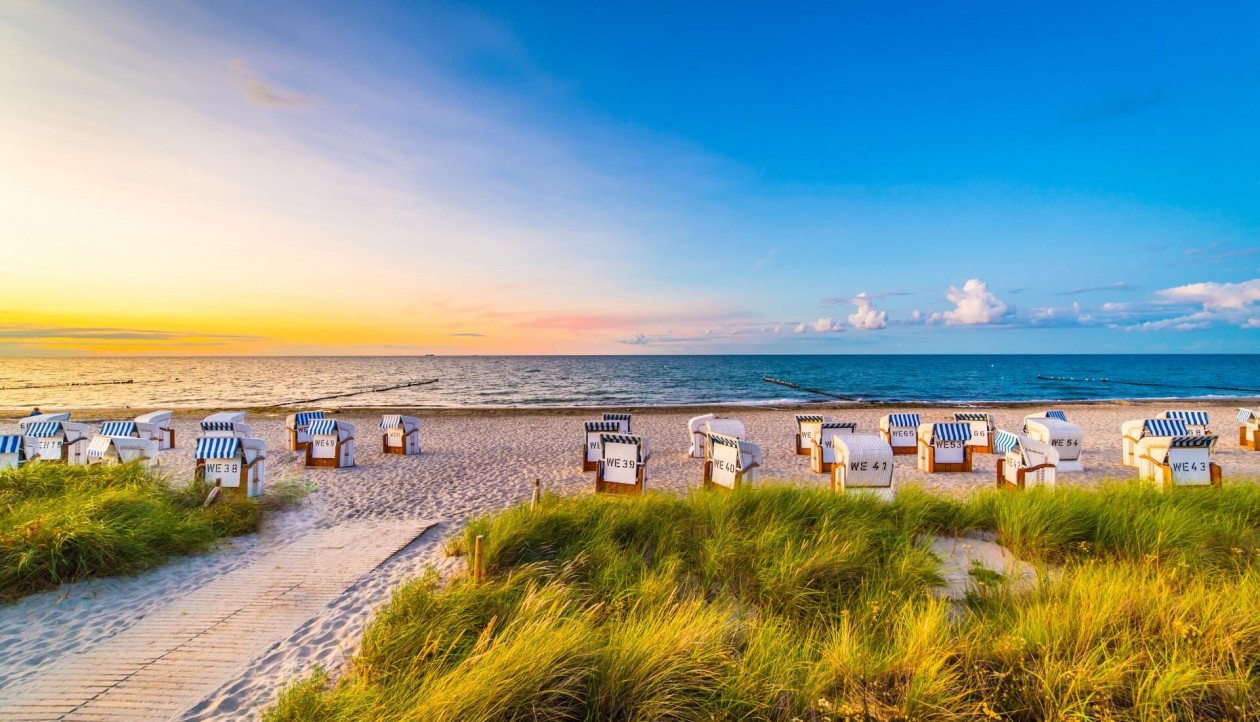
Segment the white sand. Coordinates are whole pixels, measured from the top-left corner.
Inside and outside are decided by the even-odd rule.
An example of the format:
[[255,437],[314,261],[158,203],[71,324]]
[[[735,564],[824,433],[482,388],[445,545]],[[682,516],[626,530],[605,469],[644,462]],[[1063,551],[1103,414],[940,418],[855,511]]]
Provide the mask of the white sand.
[[[545,490],[567,494],[590,493],[594,475],[580,472],[581,421],[600,416],[591,410],[528,414],[420,413],[423,454],[418,457],[382,455],[376,414],[349,412],[338,415],[357,426],[357,467],[350,469],[306,469],[297,455],[283,451],[283,418],[253,415],[247,420],[268,444],[268,480],[308,478],[319,486],[303,509],[278,516],[260,534],[230,542],[221,552],[177,562],[135,578],[87,581],[29,597],[0,610],[0,692],[13,681],[34,679],[74,653],[85,652],[155,611],[208,582],[244,565],[259,551],[292,541],[312,529],[361,518],[434,519],[443,523],[354,585],[318,615],[253,660],[242,660],[240,675],[206,698],[188,700],[194,719],[250,719],[273,698],[280,686],[320,665],[334,669],[353,651],[371,614],[396,585],[435,562],[451,568],[457,563],[440,558],[441,538],[460,529],[470,517],[529,499],[534,478],[541,479]],[[1172,403],[1067,405],[1068,418],[1085,429],[1084,474],[1060,474],[1059,484],[1090,484],[1104,478],[1129,479],[1135,472],[1120,465],[1120,426],[1123,421],[1152,416],[1169,407],[1208,410],[1221,440],[1216,458],[1231,482],[1260,478],[1260,454],[1239,449],[1233,404]],[[688,411],[635,412],[634,431],[650,438],[653,456],[649,466],[649,488],[682,491],[699,485],[700,461],[686,457]],[[750,438],[766,451],[761,478],[824,486],[828,479],[809,470],[808,459],[791,453],[795,409],[713,409],[744,421]],[[897,456],[894,484],[920,483],[928,489],[959,494],[993,485],[995,456],[978,455],[974,473],[925,476],[914,469],[914,456]],[[176,422],[179,448],[161,454],[163,468],[176,479],[190,478],[197,416],[180,416]],[[809,406],[811,412],[859,422],[859,432],[874,433],[884,409],[843,409]],[[1019,430],[1023,416],[1034,408],[995,408],[999,428]],[[951,409],[920,409],[924,421],[949,420]],[[75,413],[78,422],[121,417],[97,412]],[[0,429],[11,433],[11,422]]]

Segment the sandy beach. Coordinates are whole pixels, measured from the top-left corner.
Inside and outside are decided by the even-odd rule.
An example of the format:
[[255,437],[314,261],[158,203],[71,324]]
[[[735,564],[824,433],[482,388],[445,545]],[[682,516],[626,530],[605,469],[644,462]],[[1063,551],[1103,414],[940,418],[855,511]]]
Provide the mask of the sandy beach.
[[[580,472],[581,421],[600,416],[591,410],[556,410],[544,412],[407,412],[422,418],[420,457],[382,455],[376,409],[336,413],[357,426],[356,467],[347,469],[306,469],[297,453],[283,451],[284,417],[278,413],[251,413],[248,421],[268,446],[268,482],[308,479],[316,487],[302,508],[271,519],[260,534],[233,541],[214,554],[181,560],[134,578],[92,580],[33,595],[5,608],[0,616],[0,708],[8,696],[35,689],[51,671],[110,642],[131,627],[211,583],[245,567],[260,554],[299,542],[312,534],[354,524],[409,522],[426,531],[383,563],[361,574],[306,620],[268,640],[260,640],[262,650],[238,661],[236,674],[190,687],[180,719],[250,719],[269,703],[282,685],[320,666],[334,671],[355,650],[364,625],[394,587],[432,564],[451,571],[463,562],[442,557],[442,540],[475,516],[527,500],[536,478],[546,491],[564,494],[592,493],[593,475]],[[1120,464],[1120,426],[1125,420],[1150,417],[1169,408],[1207,410],[1220,440],[1216,457],[1228,483],[1253,483],[1260,478],[1260,454],[1239,448],[1234,404],[1188,402],[1114,403],[1065,405],[1069,418],[1085,429],[1084,473],[1060,475],[1060,485],[1091,485],[1105,479],[1129,479],[1135,473]],[[682,493],[699,485],[701,462],[687,457],[686,423],[695,409],[635,409],[634,431],[650,439],[649,488]],[[750,440],[760,444],[766,456],[761,478],[777,483],[824,485],[828,479],[809,470],[808,459],[791,453],[795,409],[714,407],[706,410],[743,420]],[[959,494],[992,487],[995,456],[979,455],[973,473],[924,475],[914,469],[914,456],[897,456],[894,485],[918,484],[932,491]],[[180,411],[176,417],[178,448],[161,453],[161,468],[176,481],[191,478],[197,413]],[[809,406],[809,411],[859,423],[859,432],[874,433],[886,408]],[[991,409],[1000,427],[1017,431],[1024,415],[1046,407],[1009,406]],[[75,421],[92,422],[125,416],[98,411],[74,413]],[[953,409],[923,409],[923,421],[948,420]],[[0,421],[0,432],[13,433],[15,418]],[[331,566],[339,563],[334,552],[325,557]]]

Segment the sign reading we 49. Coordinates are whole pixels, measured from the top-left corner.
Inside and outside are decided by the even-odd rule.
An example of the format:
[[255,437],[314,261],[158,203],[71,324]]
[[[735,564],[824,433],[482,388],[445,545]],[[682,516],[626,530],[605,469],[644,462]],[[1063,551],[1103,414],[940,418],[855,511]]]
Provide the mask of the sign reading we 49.
[[311,442],[312,458],[336,458],[337,440],[335,437],[328,435],[322,435],[313,438]]

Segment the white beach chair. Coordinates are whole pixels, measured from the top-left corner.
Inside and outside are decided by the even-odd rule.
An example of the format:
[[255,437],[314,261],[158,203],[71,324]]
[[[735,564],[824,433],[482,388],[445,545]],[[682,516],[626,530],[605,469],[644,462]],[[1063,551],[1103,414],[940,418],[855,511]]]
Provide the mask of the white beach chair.
[[303,451],[310,442],[309,426],[311,421],[324,418],[325,412],[321,410],[297,412],[286,416],[286,451]]
[[1084,435],[1083,428],[1066,420],[1065,415],[1061,412],[1050,411],[1043,414],[1027,415],[1024,420],[1024,435],[1035,441],[1048,444],[1057,451],[1056,473],[1080,472],[1084,470],[1082,458]]
[[23,436],[19,434],[0,436],[0,471],[17,468],[25,462],[25,454]]
[[755,484],[759,479],[759,469],[762,463],[762,452],[759,446],[736,437],[718,433],[710,433],[708,438],[710,447],[704,467],[703,486],[710,489],[714,488],[729,490],[747,484]]
[[355,427],[350,423],[336,419],[320,418],[309,421],[308,431],[311,441],[306,445],[305,464],[309,467],[320,467],[343,468],[354,466],[354,439]]
[[169,411],[159,410],[137,416],[135,420],[141,432],[141,438],[149,438],[157,443],[159,451],[174,448],[175,444],[175,430],[172,425],[173,412]]
[[971,437],[966,444],[972,448],[973,453],[993,453],[993,437],[996,430],[995,422],[991,414],[983,412],[954,412],[955,421],[969,424],[971,431]]
[[23,432],[25,457],[29,461],[62,462],[71,465],[79,465],[87,463],[86,449],[92,434],[87,424],[64,421],[37,421],[19,425]]
[[30,416],[19,419],[18,424],[20,431],[25,435],[27,427],[34,424],[58,422],[66,422],[70,420],[71,414],[67,412],[59,412]]
[[705,459],[707,452],[707,429],[706,424],[708,420],[716,418],[714,414],[704,414],[693,418],[688,421],[688,432],[690,443],[688,454],[691,458]]
[[1239,442],[1242,447],[1254,451],[1260,450],[1260,412],[1251,409],[1239,408],[1237,416],[1239,427]]
[[100,434],[93,437],[87,448],[87,463],[92,464],[105,464],[109,465],[137,461],[146,466],[154,466],[157,460],[157,443],[149,439],[126,436],[111,436]]
[[418,418],[394,414],[383,416],[380,426],[382,433],[382,452],[387,454],[404,455],[419,455],[421,451],[419,438],[420,422]]
[[1180,486],[1221,486],[1221,470],[1219,465],[1211,461],[1212,448],[1217,441],[1217,436],[1185,435],[1181,436],[1145,436],[1137,442],[1136,447],[1139,475],[1141,479],[1155,482],[1165,488]]
[[856,492],[867,493],[889,501],[893,498],[892,480],[894,467],[894,449],[882,436],[873,434],[842,434],[834,437],[835,462],[831,471],[831,487],[833,491],[852,493]]
[[1000,454],[996,466],[996,488],[1012,490],[1030,488],[1036,486],[1053,486],[1055,482],[1056,466],[1058,462],[1058,451],[1051,445],[1027,436],[999,430],[995,435],[993,443],[993,453]]
[[900,455],[915,454],[917,450],[917,433],[921,422],[919,413],[893,413],[880,418],[880,434],[884,441],[889,444],[895,454]]
[[631,414],[627,413],[615,413],[607,412],[602,415],[602,420],[616,422],[619,426],[619,433],[626,434],[632,434],[631,427]]
[[620,434],[620,424],[615,421],[585,421],[584,426],[584,437],[582,455],[582,472],[597,471],[602,453],[602,436],[606,434]]
[[200,438],[225,438],[229,437],[244,438],[253,438],[252,428],[244,422],[247,413],[238,411],[224,411],[211,414],[200,422]]
[[1140,466],[1137,445],[1143,438],[1152,437],[1164,437],[1187,436],[1189,433],[1183,421],[1175,419],[1138,419],[1122,423],[1122,463],[1126,466],[1136,468]]
[[795,418],[797,429],[794,439],[795,454],[807,456],[811,454],[811,442],[821,434],[821,426],[826,420],[824,416],[811,414],[796,414]]
[[645,439],[639,436],[614,433],[603,433],[600,438],[600,457],[596,471],[596,492],[635,495],[644,494],[647,488],[647,463],[650,457]]
[[810,440],[811,469],[817,473],[830,473],[835,460],[834,445],[834,437],[838,435],[851,435],[856,433],[857,423],[852,421],[824,421],[821,425],[817,437]]
[[1211,435],[1208,413],[1203,411],[1179,410],[1168,410],[1159,414],[1157,418],[1180,420],[1185,424],[1188,435]]
[[965,443],[970,439],[971,429],[969,423],[957,422],[925,423],[918,426],[918,453],[917,466],[919,470],[928,473],[972,472],[972,448]]
[[219,487],[228,492],[253,497],[260,496],[264,491],[266,449],[264,441],[258,439],[231,437],[203,437],[196,440],[195,455],[196,463],[195,478]]

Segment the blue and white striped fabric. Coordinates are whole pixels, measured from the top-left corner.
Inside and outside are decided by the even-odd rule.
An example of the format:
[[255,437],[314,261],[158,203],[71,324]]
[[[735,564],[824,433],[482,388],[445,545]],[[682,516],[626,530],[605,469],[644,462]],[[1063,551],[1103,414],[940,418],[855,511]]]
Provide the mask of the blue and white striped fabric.
[[631,419],[631,414],[625,413],[603,413],[603,420],[608,421],[624,421],[629,422]]
[[1211,448],[1216,444],[1218,437],[1205,435],[1195,435],[1193,436],[1180,436],[1172,438],[1169,443],[1169,448]]
[[228,459],[236,457],[239,452],[239,439],[234,437],[226,437],[222,438],[198,438],[195,450],[195,459]]
[[107,421],[102,423],[100,435],[108,437],[132,437],[137,436],[136,431],[136,423],[132,421]]
[[387,430],[401,427],[402,423],[401,420],[402,416],[398,413],[393,415],[384,415],[380,424],[380,430]]
[[299,427],[299,428],[308,424],[315,419],[321,419],[325,416],[323,411],[313,411],[311,412],[300,412],[295,414],[295,420],[294,418],[295,427]]
[[6,435],[0,437],[0,454],[6,454],[21,453],[23,449],[22,439],[22,435]]
[[889,415],[889,425],[892,427],[908,427],[917,428],[920,423],[920,415],[916,413],[895,413]]
[[939,441],[952,442],[956,441],[965,442],[971,439],[971,427],[966,423],[950,422],[952,423],[934,423],[932,433],[934,440]]
[[1045,417],[1055,419],[1066,422],[1067,420],[1065,412],[1061,410],[1049,410],[1045,412]]
[[620,431],[620,426],[618,422],[614,421],[588,421],[584,423],[586,432],[590,433],[597,432],[603,433]]
[[821,428],[825,430],[832,429],[845,429],[856,430],[857,422],[853,421],[836,421],[834,422],[823,422]]
[[641,445],[641,437],[629,435],[615,434],[602,434],[600,438],[601,444],[622,444]]
[[25,429],[25,435],[30,437],[45,438],[49,438],[57,436],[62,433],[62,426],[61,422],[41,422],[27,425]]
[[1250,409],[1240,408],[1237,415],[1237,420],[1241,423],[1245,423],[1258,416],[1256,412]]
[[102,458],[108,453],[114,437],[101,435],[93,437],[87,449],[87,456],[94,458]]
[[709,438],[713,444],[726,446],[739,449],[739,442],[736,438],[724,435],[712,434]]
[[963,422],[986,422],[990,421],[990,416],[988,413],[972,412],[956,412],[954,415],[956,421]]
[[1015,448],[1019,443],[1019,437],[1012,433],[1003,430],[999,430],[994,438],[993,447],[995,453],[1004,454]]
[[200,424],[201,430],[206,431],[220,432],[227,431],[234,431],[234,422],[222,421],[202,421]]
[[1209,422],[1207,412],[1199,411],[1171,410],[1164,413],[1164,418],[1180,420],[1190,425],[1201,425],[1206,426]]
[[1184,421],[1177,419],[1147,419],[1144,421],[1143,432],[1143,436],[1166,437],[1175,437],[1188,435],[1188,430]]
[[308,433],[313,436],[319,435],[336,434],[338,430],[338,424],[336,419],[329,419],[319,418],[311,421],[308,429]]
[[798,425],[804,423],[821,423],[824,419],[822,415],[798,414],[795,417]]

